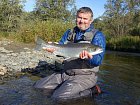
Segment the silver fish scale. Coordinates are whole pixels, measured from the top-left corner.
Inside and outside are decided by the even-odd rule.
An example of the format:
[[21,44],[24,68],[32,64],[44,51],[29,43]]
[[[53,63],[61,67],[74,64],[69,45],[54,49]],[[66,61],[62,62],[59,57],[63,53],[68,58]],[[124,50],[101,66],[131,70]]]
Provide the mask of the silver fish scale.
[[64,47],[66,48],[62,47],[63,48],[60,47],[55,50],[57,51],[54,51],[55,56],[56,55],[60,55],[66,57],[79,57],[79,55],[83,50],[87,50],[86,49],[81,47],[80,48],[76,47],[78,48],[72,47],[66,47],[68,48]]

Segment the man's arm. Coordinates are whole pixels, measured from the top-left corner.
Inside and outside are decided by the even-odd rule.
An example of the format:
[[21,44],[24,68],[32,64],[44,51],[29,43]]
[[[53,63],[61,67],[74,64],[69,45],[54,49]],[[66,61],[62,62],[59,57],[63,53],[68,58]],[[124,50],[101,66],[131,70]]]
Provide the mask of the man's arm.
[[90,65],[99,66],[102,62],[104,57],[106,44],[106,40],[104,34],[103,33],[99,31],[100,32],[97,32],[94,38],[93,38],[91,43],[95,45],[97,45],[103,48],[103,52],[99,54],[93,56],[91,60],[90,58],[89,61]]
[[67,41],[68,35],[70,31],[70,29],[68,29],[63,35],[59,42],[59,44],[63,44]]

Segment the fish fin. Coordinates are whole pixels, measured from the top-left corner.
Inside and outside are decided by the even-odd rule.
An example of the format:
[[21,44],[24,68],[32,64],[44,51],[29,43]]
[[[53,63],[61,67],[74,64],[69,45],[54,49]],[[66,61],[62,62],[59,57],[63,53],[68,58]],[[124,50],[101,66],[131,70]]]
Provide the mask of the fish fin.
[[63,59],[66,61],[72,58],[68,57]]
[[67,61],[74,60],[74,59],[78,59],[78,57],[67,57],[63,60]]
[[46,44],[46,42],[39,37],[38,36],[35,38],[35,42],[37,45]]
[[36,45],[34,49],[35,50],[39,51],[42,50],[42,45],[47,43],[39,37],[37,36],[36,35],[35,40]]
[[36,45],[34,49],[34,50],[38,51],[42,50],[42,47],[40,45]]

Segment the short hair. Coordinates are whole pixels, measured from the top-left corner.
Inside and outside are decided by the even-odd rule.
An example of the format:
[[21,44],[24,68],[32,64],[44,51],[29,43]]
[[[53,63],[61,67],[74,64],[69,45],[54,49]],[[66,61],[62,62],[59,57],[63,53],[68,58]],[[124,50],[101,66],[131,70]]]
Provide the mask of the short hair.
[[80,13],[90,13],[91,14],[91,18],[93,18],[93,14],[92,10],[88,7],[82,7],[77,11],[77,15]]

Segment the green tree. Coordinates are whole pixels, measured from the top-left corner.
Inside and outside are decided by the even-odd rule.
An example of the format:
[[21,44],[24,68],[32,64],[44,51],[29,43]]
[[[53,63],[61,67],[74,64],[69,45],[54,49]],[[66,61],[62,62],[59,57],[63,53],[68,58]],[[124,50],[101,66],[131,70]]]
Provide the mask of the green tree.
[[132,35],[137,35],[138,36],[139,35],[140,37],[140,0],[126,0],[128,5],[128,9],[130,12],[126,15],[130,18],[131,16],[132,23],[129,25],[131,26],[129,30],[129,33]]
[[42,19],[40,20],[46,20],[51,18],[60,19],[66,20],[70,18],[68,17],[71,17],[71,11],[75,10],[75,1],[73,0],[36,0],[36,6],[34,11],[36,16],[40,18]]
[[20,18],[22,14],[23,5],[22,4],[23,0],[22,1],[20,0],[1,0],[0,3],[0,31],[7,32],[15,31],[19,28],[20,24]]
[[[129,35],[131,30],[132,33],[132,30],[138,28],[139,20],[139,16],[138,16],[140,9],[139,0],[107,0],[107,4],[105,6],[106,12],[104,14],[104,20],[106,27],[107,30],[109,30],[109,34],[115,36]],[[137,21],[134,19],[137,18]]]

